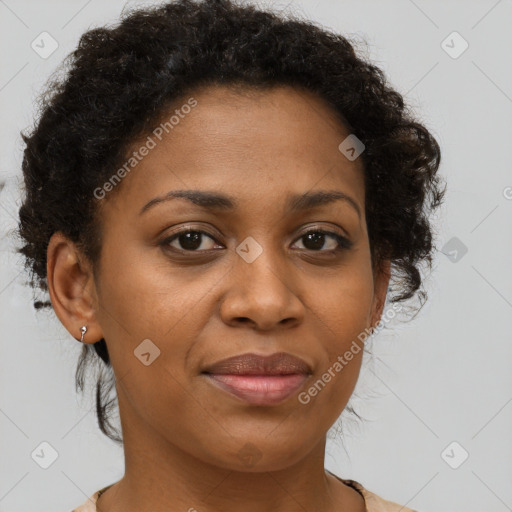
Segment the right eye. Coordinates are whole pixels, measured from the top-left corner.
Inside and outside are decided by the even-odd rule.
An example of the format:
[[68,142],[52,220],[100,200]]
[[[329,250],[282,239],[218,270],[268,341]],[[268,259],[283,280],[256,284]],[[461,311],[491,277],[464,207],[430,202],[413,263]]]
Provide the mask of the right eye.
[[[216,242],[213,236],[206,232],[201,230],[195,230],[187,229],[176,233],[162,241],[161,245],[171,248],[171,249],[182,253],[187,252],[199,252],[213,250],[215,247],[204,247],[203,244],[205,234],[212,242]],[[175,246],[177,245],[181,245],[181,248]],[[176,245],[171,244],[176,241]]]

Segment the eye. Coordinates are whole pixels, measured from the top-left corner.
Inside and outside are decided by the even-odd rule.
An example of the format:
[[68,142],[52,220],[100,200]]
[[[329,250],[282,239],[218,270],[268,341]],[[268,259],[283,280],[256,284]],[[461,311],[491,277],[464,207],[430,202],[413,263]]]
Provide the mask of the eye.
[[[308,245],[303,249],[319,252],[329,252],[331,253],[339,251],[351,249],[353,243],[345,237],[335,232],[332,232],[319,229],[313,229],[301,235],[297,240],[305,239],[305,244],[303,241],[303,245]],[[320,250],[325,244],[329,237],[331,241],[326,249]]]
[[[206,232],[201,230],[193,230],[189,228],[176,233],[162,241],[161,245],[168,247],[177,252],[185,253],[188,252],[199,252],[215,250],[216,246],[216,241],[213,236]],[[304,240],[302,249],[317,252],[332,253],[353,248],[353,243],[345,237],[337,233],[316,228],[303,233],[297,240]],[[224,247],[217,243],[217,247]]]
[[[180,252],[193,252],[208,251],[214,249],[211,244],[206,243],[206,248],[203,242],[205,241],[204,237],[206,236],[211,242],[215,242],[215,240],[211,235],[204,231],[187,229],[174,234],[174,235],[163,240],[162,245],[168,246]],[[176,246],[171,244],[176,241]]]

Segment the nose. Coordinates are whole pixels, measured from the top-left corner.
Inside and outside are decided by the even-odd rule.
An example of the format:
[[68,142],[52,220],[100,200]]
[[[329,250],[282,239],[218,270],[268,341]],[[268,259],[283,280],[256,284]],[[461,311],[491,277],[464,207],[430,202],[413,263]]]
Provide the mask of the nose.
[[297,283],[293,280],[291,271],[284,271],[282,266],[277,265],[275,259],[268,256],[270,251],[264,251],[253,263],[248,263],[238,256],[231,271],[228,275],[228,287],[220,307],[220,313],[223,320],[227,325],[239,327],[247,324],[257,331],[265,331],[298,325],[304,318],[305,308],[303,303],[296,294]]

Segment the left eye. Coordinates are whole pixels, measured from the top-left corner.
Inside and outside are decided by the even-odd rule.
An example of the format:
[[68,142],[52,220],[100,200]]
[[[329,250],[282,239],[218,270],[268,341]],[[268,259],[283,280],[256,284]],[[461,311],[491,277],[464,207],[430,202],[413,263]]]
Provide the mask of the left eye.
[[[307,250],[311,250],[319,252],[337,251],[351,248],[352,244],[348,239],[334,232],[331,232],[315,229],[301,235],[297,240],[306,239],[306,243],[311,247],[303,247]],[[324,246],[326,237],[330,237],[335,242],[330,244],[332,246],[322,251],[318,251],[318,249]]]

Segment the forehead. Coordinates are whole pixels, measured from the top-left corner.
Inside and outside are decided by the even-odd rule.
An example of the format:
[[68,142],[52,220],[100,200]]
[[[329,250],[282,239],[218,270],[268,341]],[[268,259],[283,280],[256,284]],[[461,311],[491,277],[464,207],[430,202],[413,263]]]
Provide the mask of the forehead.
[[[302,193],[315,189],[335,188],[351,195],[364,207],[364,182],[362,160],[349,161],[337,147],[350,133],[342,123],[340,118],[324,100],[310,92],[288,86],[281,86],[263,90],[249,88],[236,90],[223,86],[210,86],[194,90],[177,101],[165,113],[153,131],[132,144],[131,150],[136,152],[144,146],[151,147],[123,180],[121,193],[114,200],[140,209],[151,199],[175,189],[196,189],[221,191],[241,199],[240,204],[248,204],[249,198],[259,197],[260,202],[281,202],[285,195]],[[191,98],[196,105],[192,108],[182,106],[191,104]]]

